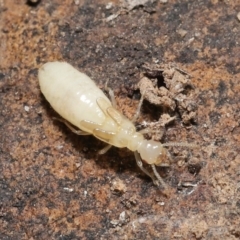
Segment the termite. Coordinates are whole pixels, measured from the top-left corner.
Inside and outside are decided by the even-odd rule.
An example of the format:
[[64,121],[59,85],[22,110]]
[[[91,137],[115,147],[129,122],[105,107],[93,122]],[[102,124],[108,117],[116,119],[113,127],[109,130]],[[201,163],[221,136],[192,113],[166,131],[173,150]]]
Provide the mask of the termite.
[[[134,153],[137,164],[141,170],[151,178],[156,185],[166,187],[165,183],[157,171],[155,166],[165,166],[171,164],[170,155],[165,147],[168,146],[189,146],[192,144],[184,143],[167,143],[163,144],[159,142],[145,139],[143,134],[149,131],[145,129],[141,131],[137,132],[133,122],[138,118],[143,100],[142,96],[136,113],[132,121],[128,119],[117,110],[113,91],[107,87],[112,101],[109,100],[102,90],[98,88],[93,80],[83,73],[79,71],[69,64],[65,62],[49,62],[40,67],[38,75],[40,87],[42,93],[53,108],[64,120],[61,120],[75,133],[79,135],[93,135],[108,145],[98,152],[102,155],[106,152],[113,146],[121,148],[126,147]],[[143,165],[142,160],[151,166],[153,173],[149,172]]]

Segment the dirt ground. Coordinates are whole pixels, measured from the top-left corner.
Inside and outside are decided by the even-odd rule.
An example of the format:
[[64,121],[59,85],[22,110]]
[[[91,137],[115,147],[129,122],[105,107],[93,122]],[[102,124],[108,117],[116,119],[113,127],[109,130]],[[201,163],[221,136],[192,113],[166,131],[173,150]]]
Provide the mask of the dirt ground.
[[[80,239],[240,239],[240,41],[240,4],[233,0],[205,0],[199,1],[181,0],[111,0],[16,1],[0,0],[0,197],[0,240],[39,239],[57,239],[61,240]],[[166,147],[175,162],[169,167],[157,168],[169,188],[157,187],[137,166],[132,152],[126,149],[112,148],[104,155],[98,155],[98,151],[106,145],[91,136],[77,136],[62,123],[53,119],[58,116],[40,92],[37,75],[39,67],[48,61],[67,61],[91,77],[101,89],[109,79],[109,86],[114,90],[119,110],[129,118],[133,117],[142,93],[146,93],[141,112],[136,124],[138,130],[149,127],[159,132],[154,135],[147,134],[145,138],[152,138],[163,143],[178,142],[191,143],[195,147]]]

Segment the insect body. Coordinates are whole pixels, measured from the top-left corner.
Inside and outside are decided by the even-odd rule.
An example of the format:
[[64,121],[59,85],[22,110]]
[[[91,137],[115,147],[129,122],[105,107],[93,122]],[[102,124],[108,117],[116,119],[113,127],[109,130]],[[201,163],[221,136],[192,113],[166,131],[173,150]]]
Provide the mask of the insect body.
[[[41,91],[45,97],[54,109],[57,112],[67,121],[66,124],[71,128],[67,122],[69,122],[81,131],[75,131],[82,135],[92,134],[97,138],[109,144],[102,153],[106,152],[110,147],[112,145],[121,148],[126,147],[130,150],[133,151],[138,165],[141,169],[143,171],[152,178],[155,184],[159,185],[159,182],[164,185],[164,183],[160,176],[157,172],[155,166],[159,166],[168,160],[168,151],[163,147],[169,145],[150,140],[146,140],[141,132],[137,132],[134,124],[113,107],[112,103],[88,76],[80,72],[69,64],[65,62],[50,62],[43,65],[39,70],[39,74],[38,74]],[[151,164],[154,174],[151,173],[143,167],[142,158],[147,164]]]

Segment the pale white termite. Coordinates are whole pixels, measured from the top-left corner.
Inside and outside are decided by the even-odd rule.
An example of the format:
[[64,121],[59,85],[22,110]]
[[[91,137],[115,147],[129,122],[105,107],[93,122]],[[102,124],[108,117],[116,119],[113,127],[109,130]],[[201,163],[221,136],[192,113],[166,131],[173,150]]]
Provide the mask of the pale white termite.
[[[155,165],[158,166],[169,164],[169,158],[170,156],[164,146],[187,146],[190,144],[182,143],[172,143],[162,144],[159,142],[144,139],[143,132],[137,132],[133,122],[129,120],[118,111],[115,107],[113,92],[109,89],[113,104],[88,76],[80,72],[69,64],[65,62],[48,62],[39,69],[38,75],[41,91],[47,100],[54,109],[64,120],[62,120],[71,130],[80,135],[86,135],[91,134],[102,141],[109,144],[98,153],[104,154],[112,145],[121,148],[125,147],[134,152],[137,164],[144,173],[151,177],[154,183],[159,185],[159,181],[164,186],[164,182],[156,170]],[[143,165],[142,160],[151,166],[154,174],[150,173]],[[136,116],[138,116],[141,104],[139,106]],[[68,123],[70,123],[79,129],[77,130]],[[139,101],[142,102],[143,98]]]

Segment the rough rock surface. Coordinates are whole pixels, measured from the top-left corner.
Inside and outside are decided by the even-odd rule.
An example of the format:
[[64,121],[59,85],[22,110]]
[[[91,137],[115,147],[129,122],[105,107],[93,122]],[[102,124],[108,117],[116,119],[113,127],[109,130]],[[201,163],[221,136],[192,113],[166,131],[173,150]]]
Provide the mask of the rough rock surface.
[[[7,1],[1,0],[0,8],[0,169],[0,239],[181,239],[239,239],[240,235],[240,64],[239,54],[240,23],[237,17],[240,11],[239,1],[214,0],[192,1],[188,0],[150,1],[143,1],[139,4],[126,6],[130,1],[110,0],[16,1]],[[173,64],[188,74],[193,88],[186,88],[178,97],[168,98],[178,107],[170,111],[145,99],[140,117],[137,123],[139,129],[145,126],[164,127],[161,142],[187,142],[194,143],[199,146],[195,148],[168,148],[175,162],[170,168],[158,168],[159,172],[163,177],[170,190],[167,198],[137,167],[132,153],[125,149],[113,148],[103,156],[98,156],[97,151],[105,145],[91,136],[77,136],[59,122],[52,119],[57,116],[40,92],[37,76],[38,69],[43,63],[54,60],[67,61],[87,74],[102,88],[108,79],[110,87],[114,90],[119,108],[129,119],[133,116],[141,95],[137,85],[146,71],[146,64],[166,64]],[[154,78],[148,77],[157,91],[161,86],[171,92],[163,96],[172,96],[174,86],[167,85],[167,74]],[[190,102],[186,97],[188,92],[194,93]]]

